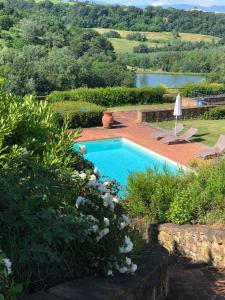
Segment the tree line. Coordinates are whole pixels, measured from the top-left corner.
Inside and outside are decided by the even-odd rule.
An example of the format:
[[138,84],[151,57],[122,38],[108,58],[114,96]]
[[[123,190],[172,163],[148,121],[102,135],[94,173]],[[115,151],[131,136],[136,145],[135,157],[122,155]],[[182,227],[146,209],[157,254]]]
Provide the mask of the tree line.
[[128,86],[134,86],[134,74],[127,70],[126,65],[118,63],[114,49],[109,41],[95,31],[90,29],[83,29],[67,23],[66,19],[57,15],[54,11],[59,6],[49,3],[50,7],[46,6],[49,2],[44,2],[39,5],[31,1],[9,1],[0,4],[0,20],[6,20],[1,23],[0,38],[0,76],[6,78],[3,90],[12,92],[18,95],[30,94],[45,95],[49,93],[53,90],[65,90],[80,87],[96,87],[117,86],[121,85]]
[[121,64],[126,64],[132,67],[147,69],[157,70],[161,70],[167,72],[175,72],[206,73],[207,78],[215,82],[221,82],[225,83],[225,49],[224,45],[219,47],[214,47],[207,49],[200,49],[189,51],[162,51],[153,53],[141,54],[120,54],[118,58]]

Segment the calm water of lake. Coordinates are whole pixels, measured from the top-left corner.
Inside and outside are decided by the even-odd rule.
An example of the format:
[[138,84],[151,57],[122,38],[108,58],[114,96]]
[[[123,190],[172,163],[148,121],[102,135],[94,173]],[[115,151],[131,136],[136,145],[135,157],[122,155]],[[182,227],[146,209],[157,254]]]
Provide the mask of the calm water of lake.
[[136,87],[149,87],[149,86],[153,87],[160,84],[163,84],[169,87],[179,87],[185,84],[185,83],[192,82],[194,83],[202,81],[204,78],[204,76],[198,75],[193,75],[177,74],[173,75],[171,74],[167,74],[141,73],[137,73],[136,76]]

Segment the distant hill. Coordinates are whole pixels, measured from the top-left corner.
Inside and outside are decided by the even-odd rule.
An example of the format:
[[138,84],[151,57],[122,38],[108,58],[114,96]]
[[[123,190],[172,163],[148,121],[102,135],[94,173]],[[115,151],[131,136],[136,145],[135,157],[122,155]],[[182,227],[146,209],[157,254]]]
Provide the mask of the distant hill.
[[208,12],[225,13],[225,6],[216,6],[216,5],[208,7],[194,5],[184,4],[175,4],[173,5],[164,5],[161,7],[166,8],[175,8],[181,10],[193,10],[195,9],[204,11]]
[[[192,10],[196,8],[196,9],[208,12],[225,13],[225,5],[223,6],[216,6],[216,5],[208,7],[204,6],[193,5],[185,4],[173,4],[169,5],[162,5],[163,8],[175,8],[181,10]],[[130,6],[135,6],[140,8],[144,8],[148,6],[150,6],[150,0],[145,0],[141,1],[137,0],[92,0],[91,2],[97,3],[100,4],[106,4],[117,5],[115,4]]]

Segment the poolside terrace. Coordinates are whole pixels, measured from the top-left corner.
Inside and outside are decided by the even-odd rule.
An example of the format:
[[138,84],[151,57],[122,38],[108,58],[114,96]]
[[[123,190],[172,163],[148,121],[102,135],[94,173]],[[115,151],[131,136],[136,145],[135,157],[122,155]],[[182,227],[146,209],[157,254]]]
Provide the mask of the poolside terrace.
[[115,121],[115,126],[111,129],[106,129],[102,127],[95,127],[83,129],[81,136],[78,140],[83,141],[103,139],[109,138],[122,137],[132,140],[138,144],[158,153],[181,164],[188,166],[191,161],[195,158],[195,154],[205,146],[200,143],[190,143],[171,145],[167,145],[159,141],[154,140],[151,136],[152,132],[154,132],[155,128],[146,123],[139,123],[137,120],[137,111],[125,111],[123,112],[114,112],[113,114]]

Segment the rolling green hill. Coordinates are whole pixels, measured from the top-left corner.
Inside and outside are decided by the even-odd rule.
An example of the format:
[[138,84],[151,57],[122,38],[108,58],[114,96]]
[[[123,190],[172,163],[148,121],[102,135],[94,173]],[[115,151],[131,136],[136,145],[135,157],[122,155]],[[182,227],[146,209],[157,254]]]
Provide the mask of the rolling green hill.
[[[139,30],[139,33],[143,34],[147,37],[147,41],[145,42],[136,41],[127,39],[126,36],[131,33],[131,31],[119,30],[110,29],[102,28],[94,28],[97,32],[103,35],[108,32],[112,30],[116,31],[120,34],[121,38],[109,38],[110,41],[114,47],[115,51],[118,53],[133,53],[133,48],[137,46],[141,43],[146,45],[150,47],[160,48],[166,45],[164,44],[170,41],[173,40],[173,34],[170,32],[140,32]],[[214,36],[206,35],[191,33],[180,33],[179,36],[180,34],[179,40],[187,42],[199,42],[204,41],[202,42],[211,43],[216,42],[220,39],[219,38]]]

